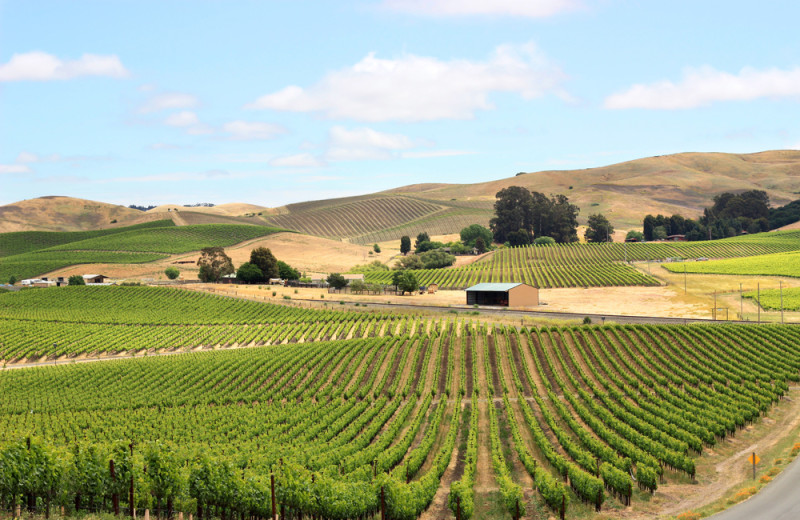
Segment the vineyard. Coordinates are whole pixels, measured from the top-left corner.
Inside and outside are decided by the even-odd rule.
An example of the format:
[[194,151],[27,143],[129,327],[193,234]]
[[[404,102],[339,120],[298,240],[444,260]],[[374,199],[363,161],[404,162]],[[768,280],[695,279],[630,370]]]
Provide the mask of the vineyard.
[[457,233],[464,227],[477,222],[487,224],[491,214],[490,210],[463,203],[448,203],[401,196],[369,196],[320,201],[289,205],[287,213],[263,217],[272,225],[312,235],[334,239],[346,239],[355,243],[365,244],[394,239],[398,239],[403,235],[414,235],[423,231],[435,234]]
[[779,276],[800,277],[800,252],[790,252],[755,256],[739,259],[728,259],[703,262],[693,262],[677,264],[668,264],[663,267],[672,272],[684,272],[698,274],[762,275],[767,276]]
[[12,275],[20,279],[33,277],[72,265],[96,263],[112,263],[129,264],[150,262],[165,258],[169,254],[181,253],[198,250],[208,246],[227,246],[274,233],[281,230],[264,226],[218,224],[183,226],[177,227],[170,221],[157,221],[137,226],[90,232],[24,232],[0,234],[0,246],[3,252],[16,253],[0,258],[0,280],[5,281]]
[[785,288],[781,289],[763,289],[743,292],[743,296],[759,303],[762,308],[766,310],[781,310],[781,308],[786,311],[796,311],[800,310],[800,288]]
[[[541,288],[645,285],[660,285],[659,281],[624,263],[636,261],[658,261],[671,258],[696,258],[701,257],[732,258],[800,250],[800,232],[778,234],[774,233],[707,242],[676,242],[585,244],[532,245],[502,249],[468,266],[446,269],[419,270],[415,272],[420,283],[424,285],[435,283],[444,289],[464,289],[474,284],[488,282],[522,282]],[[367,272],[367,282],[390,284],[392,272]],[[755,259],[729,261],[732,265],[746,265]],[[716,262],[694,262],[686,265],[702,267]],[[681,265],[665,264],[666,269],[684,269]],[[795,258],[794,254],[787,254],[784,258]]]
[[[387,519],[415,519],[435,501],[435,517],[470,517],[476,512],[477,478],[495,482],[505,512],[515,518],[528,516],[532,500],[569,517],[645,499],[663,483],[692,481],[702,452],[768,413],[800,376],[800,331],[788,326],[582,326],[521,329],[463,321],[296,309],[176,291],[154,295],[148,287],[103,294],[92,288],[75,288],[54,304],[40,308],[39,291],[0,295],[4,349],[15,350],[36,333],[43,344],[59,336],[79,342],[94,331],[97,345],[106,342],[126,351],[140,340],[158,349],[195,336],[226,344],[232,338],[263,347],[5,371],[0,379],[0,507],[9,512],[17,505],[38,511],[60,506],[69,511],[110,511],[132,505],[164,515],[179,511],[201,518],[269,517],[272,513],[271,476],[274,480],[276,510],[286,519],[300,515],[328,519],[362,518],[384,510]],[[269,327],[304,340],[256,339]],[[516,468],[527,474],[534,489],[524,485]]]

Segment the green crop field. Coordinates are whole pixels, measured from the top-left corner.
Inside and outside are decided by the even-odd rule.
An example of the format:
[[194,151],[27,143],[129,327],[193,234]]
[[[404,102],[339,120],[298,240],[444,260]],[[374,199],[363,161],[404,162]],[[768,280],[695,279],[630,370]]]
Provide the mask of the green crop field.
[[91,231],[67,232],[28,231],[18,232],[0,233],[0,257],[13,256],[89,239],[131,231],[174,226],[173,220],[159,220],[131,226],[99,230]]
[[783,288],[782,290],[778,289],[763,289],[759,291],[748,291],[743,294],[744,297],[751,299],[760,304],[763,309],[768,310],[780,310],[781,308],[786,311],[800,311],[800,288]]
[[72,265],[98,263],[144,263],[163,259],[168,255],[198,250],[210,246],[227,247],[244,241],[272,234],[281,230],[269,227],[238,224],[210,224],[175,227],[171,221],[158,221],[140,225],[99,232],[65,232],[61,233],[29,232],[0,234],[0,245],[10,252],[25,250],[24,241],[31,241],[29,252],[0,258],[0,281],[5,281],[12,275],[19,279],[29,278]]
[[800,277],[800,252],[790,252],[755,256],[737,259],[728,259],[699,262],[665,264],[663,267],[671,272],[682,272],[706,274],[755,275]]
[[[785,233],[772,233],[705,242],[580,244],[534,245],[501,249],[474,263],[465,267],[414,271],[422,285],[437,283],[441,289],[463,289],[478,283],[489,282],[522,282],[541,288],[644,285],[660,285],[659,281],[624,263],[638,261],[704,257],[727,258],[800,250],[800,232]],[[369,272],[365,276],[367,282],[390,284],[392,272]],[[715,262],[703,262],[696,265],[707,265]]]
[[[70,515],[76,510],[111,511],[115,502],[127,509],[132,481],[134,506],[162,515],[176,510],[202,517],[270,517],[272,504],[270,477],[274,477],[276,506],[286,519],[303,515],[336,520],[376,514],[384,503],[386,519],[415,520],[439,494],[466,519],[475,512],[477,472],[490,472],[499,488],[505,514],[527,511],[519,475],[509,471],[510,457],[518,458],[533,480],[538,500],[558,514],[564,506],[571,517],[647,499],[662,483],[682,483],[695,476],[697,457],[768,412],[800,377],[800,331],[788,326],[699,325],[687,326],[585,326],[520,329],[445,319],[432,320],[284,307],[164,289],[77,287],[0,295],[4,349],[18,352],[26,341],[46,344],[58,337],[82,341],[88,326],[121,351],[139,348],[139,339],[155,349],[194,335],[227,344],[220,330],[252,346],[260,328],[304,324],[313,328],[299,341],[267,341],[263,347],[5,371],[0,379],[0,508],[9,512],[20,502],[37,511],[62,505]],[[455,459],[465,461],[458,476],[447,469]],[[357,322],[361,331],[331,334],[323,330],[346,330]],[[487,460],[477,457],[481,445],[491,454]],[[115,461],[115,478],[108,471],[110,459]],[[43,294],[55,299],[47,306]]]
[[139,230],[134,230],[70,243],[51,248],[47,251],[69,250],[78,251],[111,251],[154,252],[174,254],[198,250],[210,246],[227,247],[243,241],[265,236],[283,230],[276,228],[238,224],[203,224],[197,225]]

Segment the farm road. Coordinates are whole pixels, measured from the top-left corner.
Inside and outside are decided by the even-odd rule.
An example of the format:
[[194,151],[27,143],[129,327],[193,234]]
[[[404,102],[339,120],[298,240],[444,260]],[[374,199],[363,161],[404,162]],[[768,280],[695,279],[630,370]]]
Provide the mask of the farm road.
[[776,477],[773,482],[766,486],[750,499],[727,510],[710,517],[711,520],[753,520],[757,519],[774,520],[795,520],[800,518],[800,493],[798,493],[798,482],[800,482],[800,458],[796,458],[785,470]]

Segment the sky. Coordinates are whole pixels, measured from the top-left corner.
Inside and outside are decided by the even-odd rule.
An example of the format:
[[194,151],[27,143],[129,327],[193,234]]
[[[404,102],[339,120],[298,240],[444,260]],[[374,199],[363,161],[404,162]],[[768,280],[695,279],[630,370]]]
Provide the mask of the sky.
[[565,0],[157,0],[0,0],[0,205],[47,195],[64,195],[126,205],[246,202],[271,207],[296,202],[367,193],[423,182],[474,183],[509,177],[519,172],[587,168],[656,155],[691,151],[744,153],[800,147],[800,41],[796,28],[800,7],[796,0],[739,1]]

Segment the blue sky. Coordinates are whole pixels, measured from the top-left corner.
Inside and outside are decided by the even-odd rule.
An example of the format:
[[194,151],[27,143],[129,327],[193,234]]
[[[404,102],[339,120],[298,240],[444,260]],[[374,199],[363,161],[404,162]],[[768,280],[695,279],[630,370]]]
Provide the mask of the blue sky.
[[250,202],[267,206],[376,191],[419,182],[478,182],[511,176],[520,171],[585,168],[653,155],[690,151],[749,152],[800,147],[800,43],[795,26],[800,13],[798,1],[768,1],[480,0],[242,1],[0,0],[0,204],[46,195],[65,195],[123,204]]

